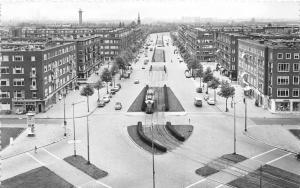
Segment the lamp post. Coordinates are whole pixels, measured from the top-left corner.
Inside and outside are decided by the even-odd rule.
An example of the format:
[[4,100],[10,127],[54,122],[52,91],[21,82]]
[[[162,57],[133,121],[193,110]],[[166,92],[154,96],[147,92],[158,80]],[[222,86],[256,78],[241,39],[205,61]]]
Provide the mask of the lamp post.
[[154,147],[153,138],[154,140],[153,131],[153,121],[151,124],[152,141],[152,167],[153,181],[153,188],[155,188],[155,168],[154,153]]
[[67,130],[66,125],[67,127],[66,116],[66,111],[65,106],[66,104],[65,103],[66,93],[64,93],[63,96],[64,112],[64,122],[63,120],[64,124],[64,136],[67,136]]
[[74,110],[74,106],[77,104],[84,102],[85,101],[81,101],[76,103],[73,102],[72,104],[72,108],[73,118],[72,117],[73,121],[73,144],[74,152],[74,156],[76,156],[76,134],[75,129],[76,131],[75,127],[75,123]]
[[247,104],[246,97],[244,98],[245,110],[245,126],[244,131],[247,132]]
[[[89,119],[88,121],[89,114],[88,114],[87,114],[86,118],[87,124],[87,148],[88,152],[87,150],[88,154],[87,152],[88,156],[88,159],[87,164],[90,164],[90,156],[89,141],[89,124],[88,123]],[[89,105],[88,107],[88,113],[89,113]]]
[[236,154],[236,103],[234,99],[233,103],[234,107],[234,153],[232,154]]

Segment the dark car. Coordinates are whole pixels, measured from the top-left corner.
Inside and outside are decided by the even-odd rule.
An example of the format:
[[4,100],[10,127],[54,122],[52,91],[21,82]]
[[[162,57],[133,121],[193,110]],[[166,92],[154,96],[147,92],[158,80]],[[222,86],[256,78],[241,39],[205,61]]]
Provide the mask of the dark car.
[[104,107],[106,103],[105,102],[104,100],[99,100],[97,103],[97,107]]

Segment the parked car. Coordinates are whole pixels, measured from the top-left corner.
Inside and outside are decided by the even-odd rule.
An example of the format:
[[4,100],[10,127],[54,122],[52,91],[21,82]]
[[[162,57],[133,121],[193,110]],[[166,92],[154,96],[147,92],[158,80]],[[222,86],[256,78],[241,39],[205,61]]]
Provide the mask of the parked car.
[[111,87],[110,92],[113,96],[117,91],[116,90],[115,91],[113,87],[112,89]]
[[202,92],[202,87],[197,87],[196,90],[197,93],[202,93],[203,91]]
[[208,95],[204,95],[204,97],[203,97],[205,101],[209,100],[209,96]]
[[21,115],[22,114],[26,114],[27,113],[25,109],[17,109],[16,112],[16,114]]
[[110,102],[110,96],[108,95],[105,96],[101,99],[106,103]]
[[193,76],[188,72],[186,72],[185,75],[186,78],[191,78]]
[[139,84],[139,80],[136,79],[134,82],[134,84]]
[[122,105],[121,102],[116,102],[115,105],[115,110],[121,110],[122,109]]
[[106,103],[105,102],[104,100],[99,100],[97,103],[97,107],[104,107]]
[[202,107],[202,99],[198,98],[200,97],[195,97],[194,100],[194,105],[198,107]]
[[119,83],[115,85],[119,88],[120,91],[121,87],[121,84]]
[[142,69],[145,69],[145,66],[142,66]]
[[215,105],[215,103],[214,99],[208,99],[207,102],[209,105]]

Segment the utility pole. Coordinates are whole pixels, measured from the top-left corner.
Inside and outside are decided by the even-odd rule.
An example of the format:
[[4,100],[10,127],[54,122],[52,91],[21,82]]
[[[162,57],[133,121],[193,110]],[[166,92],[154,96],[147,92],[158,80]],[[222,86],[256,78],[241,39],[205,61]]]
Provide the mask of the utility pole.
[[87,110],[88,112],[86,117],[87,123],[87,151],[88,153],[87,152],[88,158],[87,164],[90,164],[90,154],[89,139],[89,124],[88,120],[89,114],[89,97],[87,97],[88,106],[86,107],[88,107]]
[[73,113],[73,139],[74,143],[73,141],[74,151],[74,156],[76,156],[76,139],[75,134],[76,136],[75,131],[75,124],[74,111],[74,107],[75,103],[72,103]]
[[153,169],[152,167],[153,179],[153,188],[155,188],[155,168],[154,153],[154,147],[153,138],[154,140],[153,131],[153,122],[151,125],[152,139],[152,165]]
[[236,154],[236,105],[235,98],[233,102],[234,108],[234,153],[232,154]]
[[64,110],[64,136],[67,136],[67,132],[65,131],[67,131],[66,126],[67,126],[66,117],[65,102],[66,94],[64,92],[63,96]]
[[246,98],[244,98],[245,110],[245,127],[244,131],[247,132],[247,102]]

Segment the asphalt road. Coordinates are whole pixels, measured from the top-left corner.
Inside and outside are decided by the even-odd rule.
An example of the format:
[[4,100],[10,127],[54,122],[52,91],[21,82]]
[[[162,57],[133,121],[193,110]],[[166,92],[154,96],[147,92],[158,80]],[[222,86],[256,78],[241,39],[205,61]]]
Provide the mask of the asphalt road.
[[[202,108],[196,108],[193,104],[193,97],[203,95],[195,93],[195,85],[191,79],[186,79],[183,72],[186,68],[185,63],[179,63],[177,54],[173,54],[174,46],[160,47],[166,51],[166,64],[168,73],[165,82],[173,91],[183,106],[186,112],[181,114],[164,113],[157,116],[155,121],[170,121],[174,124],[186,124],[190,122],[194,127],[194,131],[188,140],[178,148],[162,155],[155,156],[156,187],[188,188],[193,187],[227,187],[222,185],[246,173],[253,171],[262,164],[266,163],[300,174],[300,163],[296,161],[292,154],[276,149],[259,142],[253,141],[243,134],[243,118],[237,118],[237,132],[236,152],[248,158],[243,164],[238,164],[239,171],[235,170],[224,171],[216,174],[212,177],[206,178],[196,175],[195,171],[211,160],[226,154],[233,152],[233,118],[217,108],[204,103]],[[133,65],[133,73],[130,79],[122,80],[122,88],[111,100],[107,106],[97,109],[89,119],[90,131],[90,153],[92,163],[110,174],[99,181],[98,187],[135,188],[152,188],[152,158],[151,154],[143,150],[131,140],[127,132],[127,126],[134,125],[139,121],[146,122],[146,116],[141,113],[128,113],[127,110],[145,85],[151,82],[149,74],[149,65],[142,69],[144,57],[143,54],[140,61]],[[38,161],[44,161],[45,166],[52,165],[51,169],[56,172],[57,165],[53,167],[54,161],[49,160],[50,155],[59,159],[73,154],[73,144],[69,144],[66,140],[45,148],[47,152],[43,151],[33,157],[27,154],[5,160],[2,169],[2,178],[4,179],[26,171],[41,165]],[[81,141],[77,146],[77,153],[86,157],[87,153],[86,146],[86,118],[76,119],[76,137]],[[62,173],[61,169],[57,169],[59,175],[82,188],[89,187],[88,181],[79,185],[78,180],[70,178],[67,174]],[[114,110],[114,102],[121,102],[124,108],[118,112]],[[140,79],[140,84],[133,84],[134,79]],[[164,34],[164,40],[169,40],[169,34]],[[155,42],[156,34],[151,34],[151,38]],[[68,120],[68,125],[71,130],[72,122]],[[152,52],[148,52],[148,58],[151,59]]]

